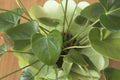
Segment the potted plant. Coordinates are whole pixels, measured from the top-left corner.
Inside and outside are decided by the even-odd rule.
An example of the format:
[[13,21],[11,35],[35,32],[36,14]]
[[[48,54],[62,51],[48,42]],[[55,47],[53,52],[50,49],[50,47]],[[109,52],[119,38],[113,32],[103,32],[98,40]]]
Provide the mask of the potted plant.
[[[0,9],[6,12],[0,13],[0,32],[4,32],[5,36],[5,41],[9,41],[11,46],[11,50],[7,50],[7,45],[0,45],[0,57],[6,52],[13,52],[14,56],[15,54],[19,60],[20,69],[10,73],[0,78],[2,80],[7,77],[17,72],[22,70],[24,72],[21,76],[20,80],[99,80],[102,75],[105,80],[120,80],[120,70],[115,69],[109,67],[109,59],[112,59],[116,61],[120,61],[120,33],[120,5],[119,0],[99,0],[99,2],[92,4],[85,2],[79,2],[79,0],[75,1],[71,0],[59,0],[61,1],[50,0],[46,1],[43,7],[38,5],[30,7],[32,8],[28,12],[20,0],[16,0],[20,8],[17,8],[13,10]],[[27,19],[27,22],[23,23],[20,22],[21,18]],[[21,15],[25,14],[26,16]]]

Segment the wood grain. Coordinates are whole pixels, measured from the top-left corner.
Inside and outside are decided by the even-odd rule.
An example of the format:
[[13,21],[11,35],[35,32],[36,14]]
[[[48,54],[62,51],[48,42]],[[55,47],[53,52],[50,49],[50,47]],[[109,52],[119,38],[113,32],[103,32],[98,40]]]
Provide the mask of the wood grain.
[[[7,74],[12,71],[17,70],[15,69],[19,69],[18,62],[17,58],[11,53],[5,53],[2,57],[2,59],[0,59],[0,77]],[[0,8],[11,9],[18,7],[15,0],[0,0]],[[31,5],[34,5],[39,4],[40,5],[45,4],[43,3],[47,0],[22,0],[22,1],[27,9],[28,11]],[[19,72],[15,74],[11,76],[10,76],[3,80],[19,80],[19,79],[21,72]],[[120,64],[119,66],[120,63],[118,62],[111,61],[111,62],[110,66],[113,67],[120,68]],[[0,34],[0,45],[4,43],[3,36],[3,34]],[[91,3],[97,2],[99,0],[84,0],[87,1]]]

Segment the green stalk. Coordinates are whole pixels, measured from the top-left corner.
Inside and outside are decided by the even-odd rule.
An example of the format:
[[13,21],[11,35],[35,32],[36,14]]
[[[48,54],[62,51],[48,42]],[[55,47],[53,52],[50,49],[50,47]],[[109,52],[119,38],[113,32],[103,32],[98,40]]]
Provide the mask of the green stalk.
[[85,70],[89,73],[91,79],[94,80],[93,76],[92,75],[86,66],[84,66]]
[[77,3],[74,10],[71,18],[68,26],[67,32],[68,32],[72,22],[75,14],[76,8],[77,10],[78,2],[80,1],[77,0]]
[[46,31],[47,32],[51,32],[45,28],[41,26],[39,26],[41,29]]
[[16,13],[17,12],[15,12],[5,9],[0,8],[1,11],[8,11],[12,13],[25,19],[29,21],[31,20],[26,17]]
[[63,26],[63,34],[65,31],[65,25],[67,17],[66,19],[66,17],[68,4],[68,0],[66,0],[65,9],[64,13]]
[[47,36],[50,31],[45,28],[41,26],[39,26],[39,33],[41,33],[41,29]]
[[37,76],[45,65],[46,64],[42,65],[42,66],[35,75],[36,76]]
[[[98,21],[99,23],[99,19],[97,20],[86,28],[85,30],[84,28],[84,31],[78,35],[79,37],[87,35],[85,34],[90,32],[89,31],[94,27],[91,26],[94,26]],[[78,41],[79,41],[79,40],[78,39]]]
[[103,76],[103,79],[106,80],[107,80],[104,73],[104,70],[101,71],[101,72]]
[[41,35],[41,30],[46,34],[44,35],[48,35],[48,34],[44,29],[39,27],[38,30],[39,28],[39,32]]
[[71,46],[63,49],[63,51],[66,50],[70,49],[74,49],[85,48],[89,48],[91,46],[89,45],[85,46]]
[[32,20],[32,19],[29,14],[27,10],[24,6],[21,0],[16,0],[16,1],[19,6],[20,7],[24,9],[22,10],[24,10],[26,15]]
[[[62,0],[59,0],[60,3],[64,14],[65,11],[62,3]],[[66,22],[68,27],[68,21],[66,17]]]
[[97,20],[86,28],[87,29],[83,29],[84,31],[82,33],[82,31],[71,38],[69,41],[65,42],[66,43],[64,44],[69,43],[79,36],[81,36],[85,34],[86,32],[90,32],[89,31],[92,27],[93,26],[98,22],[99,22],[99,19]]
[[26,68],[38,62],[40,60],[36,60],[36,61],[24,67],[19,69],[7,74],[7,75],[4,76],[0,78],[0,80],[2,80],[8,77],[9,76],[10,76]]
[[16,53],[14,52],[19,53],[27,54],[34,55],[34,54],[30,52],[26,52],[18,51],[5,51],[8,52]]
[[57,66],[55,64],[55,67],[54,70],[55,68],[56,80],[58,80],[58,75]]

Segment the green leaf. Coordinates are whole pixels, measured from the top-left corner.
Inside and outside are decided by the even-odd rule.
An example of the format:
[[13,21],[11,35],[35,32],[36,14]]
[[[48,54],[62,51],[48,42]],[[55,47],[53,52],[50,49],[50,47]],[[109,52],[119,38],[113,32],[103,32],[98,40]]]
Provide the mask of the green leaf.
[[120,4],[119,0],[100,0],[100,2],[103,6],[106,11],[106,13],[101,16],[100,19],[101,24],[108,29],[112,31],[116,31],[120,30],[120,25],[119,27],[120,23]]
[[120,49],[120,42],[119,44],[120,40],[120,39],[119,35],[120,37],[120,32],[111,32],[105,29],[101,30],[101,32],[98,28],[94,28],[90,31],[89,35],[89,39],[93,48],[98,52],[103,55],[110,58],[117,60],[119,60],[120,62],[120,53],[119,55]]
[[120,9],[119,12],[115,12],[110,14],[105,14],[100,17],[100,21],[103,26],[112,31],[119,31],[120,29],[120,25],[119,27],[120,23],[120,18],[119,13],[120,15]]
[[87,66],[88,65],[86,61],[85,61],[83,57],[79,52],[80,51],[74,50],[76,49],[71,49],[69,52],[69,54],[67,56],[72,62],[78,64],[82,66]]
[[46,17],[47,15],[44,10],[41,6],[32,6],[30,10],[30,12],[29,12],[31,17],[36,20],[37,18]]
[[81,25],[85,25],[88,20],[84,17],[80,15],[76,17],[75,21],[76,23]]
[[38,23],[36,21],[33,21],[29,22],[22,24],[19,25],[6,31],[6,33],[10,36],[12,40],[20,40],[31,39],[32,35],[38,32]]
[[100,54],[91,48],[86,48],[81,50],[80,49],[80,53],[88,57],[92,63],[97,69],[99,71],[104,69],[104,67],[105,69],[107,65],[108,67],[109,60],[103,57],[104,56]]
[[37,34],[33,35],[32,40],[32,48],[35,55],[38,56],[39,59],[43,62],[49,65],[55,64],[57,61],[61,52],[62,42],[62,36],[60,32],[56,30],[52,30],[54,31],[50,32],[48,36],[44,36],[40,34]]
[[107,10],[105,11],[109,11],[114,10],[119,8],[120,6],[119,0],[99,0],[102,5],[104,8],[105,9]]
[[64,57],[64,59],[62,67],[66,74],[69,74],[73,65],[76,64],[83,66],[87,66],[88,64],[87,63],[82,56],[77,50],[73,49],[72,48],[69,52],[69,54]]
[[[71,69],[70,75],[71,73],[73,73],[76,75],[71,75],[73,77],[78,78],[77,80],[79,80],[79,79],[82,80],[92,80],[93,77],[93,80],[98,80],[100,77],[100,73],[92,69],[87,69],[89,70],[84,69],[82,66],[74,64]],[[73,79],[74,79],[75,78],[73,78]]]
[[24,69],[24,70],[21,77],[20,76],[20,80],[34,80],[34,77],[29,69],[30,68],[28,68]]
[[69,73],[72,67],[73,63],[69,58],[70,57],[65,56],[67,57],[64,57],[62,66],[63,70],[66,74],[70,74]]
[[100,3],[94,3],[96,4],[92,4],[81,11],[81,15],[92,21],[96,21],[98,18],[99,20],[99,18],[104,12],[104,10]]
[[25,51],[30,49],[31,47],[31,43],[29,39],[25,39],[27,40],[14,40],[14,48],[15,50],[19,50],[20,52],[20,50]]
[[0,58],[7,50],[7,49],[6,45],[1,45],[0,48]]
[[[23,11],[23,9],[20,8],[14,9],[14,10],[8,11],[0,14],[0,32],[3,32],[11,28],[15,27],[19,23],[19,20],[20,20],[20,16],[18,16],[18,15],[22,15],[24,11]],[[15,12],[13,13],[13,12]],[[16,13],[14,14],[14,13]],[[19,14],[17,15],[17,14]]]
[[112,68],[108,68],[104,70],[104,75],[105,73],[106,80],[119,80],[120,78],[120,70],[119,70]]
[[45,25],[48,26],[53,27],[57,27],[57,25],[59,25],[60,20],[59,19],[49,18],[45,17],[41,17],[40,19],[39,17],[39,21]]
[[14,42],[14,49],[17,50],[28,50],[30,48],[31,44],[30,40],[32,37],[32,35],[38,32],[38,23],[35,21],[32,21],[22,24],[19,25],[6,31],[6,32]]

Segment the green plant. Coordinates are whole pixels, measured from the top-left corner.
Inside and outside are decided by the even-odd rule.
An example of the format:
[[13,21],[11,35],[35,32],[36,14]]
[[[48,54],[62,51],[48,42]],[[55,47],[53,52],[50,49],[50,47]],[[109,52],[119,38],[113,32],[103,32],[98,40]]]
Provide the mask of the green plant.
[[[29,12],[26,9],[20,0],[16,0],[20,8],[15,9],[11,10],[0,9],[1,11],[7,11],[0,14],[0,32],[5,32],[5,39],[11,43],[12,50],[8,51],[6,45],[0,46],[0,57],[6,52],[13,52],[14,56],[15,54],[19,60],[20,69],[15,71],[0,78],[2,80],[7,77],[21,70],[23,71],[20,80],[99,80],[102,74],[105,80],[120,80],[120,70],[114,69],[108,67],[109,59],[120,61],[120,33],[120,4],[119,0],[99,0],[99,2],[90,5],[85,2],[80,2],[77,0],[76,3],[72,0],[60,0],[59,3],[53,0],[47,1],[43,7],[39,6],[32,6]],[[27,19],[27,23],[20,23],[21,18]],[[25,13],[27,17],[21,15]]]

